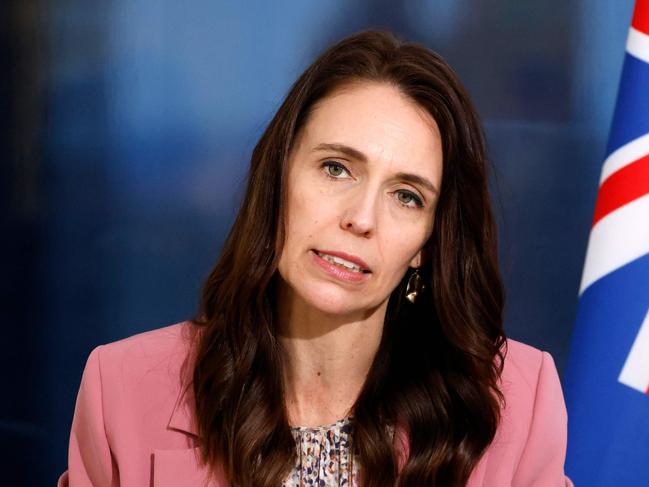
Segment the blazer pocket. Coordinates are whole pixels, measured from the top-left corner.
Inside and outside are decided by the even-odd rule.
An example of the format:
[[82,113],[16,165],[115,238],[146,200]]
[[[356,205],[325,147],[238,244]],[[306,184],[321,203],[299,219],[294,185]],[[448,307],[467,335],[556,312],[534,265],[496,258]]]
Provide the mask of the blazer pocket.
[[208,467],[200,464],[200,454],[199,447],[194,448],[169,450],[155,449],[152,457],[152,476],[151,487],[177,487],[182,485],[184,487],[227,487],[227,483],[221,471],[219,470],[217,477],[210,479],[208,475]]

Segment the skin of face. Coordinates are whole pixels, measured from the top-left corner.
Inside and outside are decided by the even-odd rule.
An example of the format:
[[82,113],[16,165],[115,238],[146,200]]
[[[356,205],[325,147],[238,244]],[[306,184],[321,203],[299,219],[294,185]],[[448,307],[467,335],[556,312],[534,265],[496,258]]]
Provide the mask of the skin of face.
[[[431,115],[392,85],[384,83],[357,82],[339,88],[316,104],[297,136],[287,164],[286,238],[278,266],[281,299],[285,306],[293,304],[321,315],[356,322],[387,308],[387,300],[410,266],[418,268],[421,263],[421,249],[431,234],[442,174],[442,144],[438,127]],[[371,271],[362,282],[348,282],[326,273],[314,258],[314,249],[339,251],[359,257],[367,264]],[[324,144],[335,144],[354,148],[365,156],[365,161],[335,148],[315,149]],[[402,174],[416,175],[432,184],[432,190]]]

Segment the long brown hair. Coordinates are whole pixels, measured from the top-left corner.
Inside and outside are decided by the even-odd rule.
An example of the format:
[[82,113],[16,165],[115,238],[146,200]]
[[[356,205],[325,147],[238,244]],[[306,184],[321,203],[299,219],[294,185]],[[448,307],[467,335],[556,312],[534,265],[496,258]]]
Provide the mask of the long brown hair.
[[[443,144],[443,177],[432,234],[424,249],[425,257],[420,272],[426,285],[414,304],[403,302],[407,273],[389,298],[382,341],[353,410],[353,446],[361,466],[362,486],[462,486],[494,437],[504,399],[497,385],[506,351],[502,319],[504,292],[497,265],[496,239],[487,186],[485,144],[478,116],[456,74],[439,55],[418,44],[401,42],[388,32],[364,31],[344,39],[324,52],[295,82],[253,151],[245,198],[216,265],[203,286],[200,309],[193,321],[199,330],[193,384],[203,460],[214,469],[221,464],[233,486],[279,486],[296,461],[296,446],[289,427],[283,396],[282,357],[276,336],[275,277],[284,239],[285,165],[297,134],[304,125],[314,104],[346,83],[360,81],[390,83],[430,113],[438,124]],[[396,424],[407,434],[410,455],[400,470],[397,450],[385,430]]]

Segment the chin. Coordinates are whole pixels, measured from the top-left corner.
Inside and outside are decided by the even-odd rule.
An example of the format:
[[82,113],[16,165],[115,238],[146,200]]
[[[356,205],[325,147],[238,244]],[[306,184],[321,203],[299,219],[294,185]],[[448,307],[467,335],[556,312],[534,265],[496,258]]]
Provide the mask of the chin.
[[302,294],[302,298],[307,304],[323,313],[334,315],[345,315],[353,313],[362,312],[364,308],[355,295],[351,292],[337,287],[336,289],[328,289],[325,287],[321,289],[311,289],[308,293]]
[[342,289],[311,289],[305,293],[300,293],[302,298],[307,305],[320,311],[327,314],[346,314],[358,309],[358,300],[354,301],[353,297],[349,293]]

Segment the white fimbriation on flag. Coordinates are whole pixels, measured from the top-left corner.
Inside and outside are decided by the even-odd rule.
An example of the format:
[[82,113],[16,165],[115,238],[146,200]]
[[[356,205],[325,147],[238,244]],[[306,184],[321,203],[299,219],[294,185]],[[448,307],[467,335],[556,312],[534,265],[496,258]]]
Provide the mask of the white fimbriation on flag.
[[643,225],[638,222],[649,222],[649,194],[629,203],[602,218],[591,230],[580,288],[580,295],[589,286],[599,279],[649,252],[649,224]]
[[609,155],[603,166],[599,183],[600,186],[614,173],[626,166],[636,161],[649,154],[649,133],[648,133],[624,145]]
[[628,53],[645,62],[649,63],[649,35],[643,33],[631,27],[628,36],[626,49]]
[[622,383],[644,393],[649,390],[649,309],[638,333],[618,379]]

